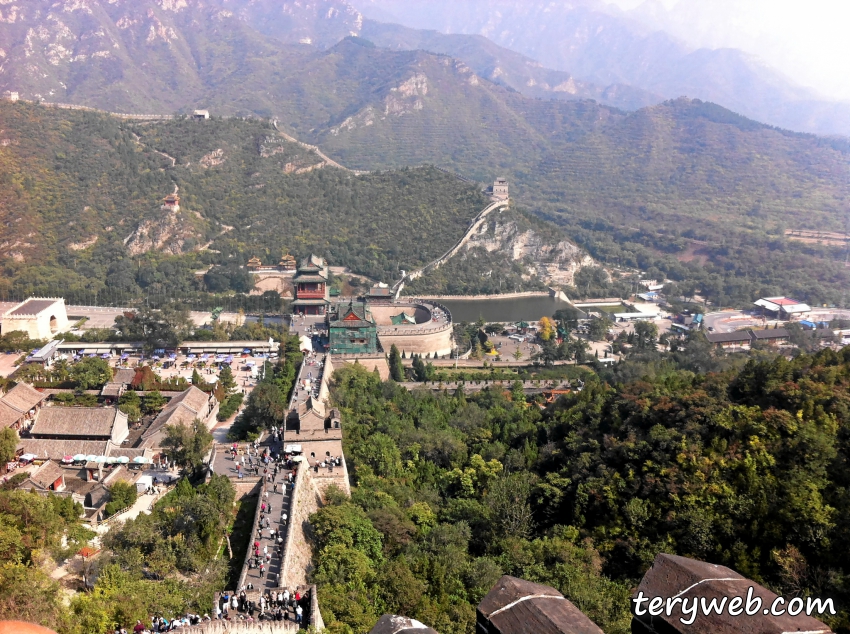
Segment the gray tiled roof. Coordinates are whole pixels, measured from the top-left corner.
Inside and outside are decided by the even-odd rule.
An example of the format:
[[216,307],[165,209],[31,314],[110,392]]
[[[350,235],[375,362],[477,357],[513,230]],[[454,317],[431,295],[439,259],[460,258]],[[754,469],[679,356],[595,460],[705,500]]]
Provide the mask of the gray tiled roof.
[[114,424],[118,418],[127,416],[115,408],[86,408],[55,406],[40,409],[30,433],[35,437],[42,436],[98,436],[106,438],[111,437]]

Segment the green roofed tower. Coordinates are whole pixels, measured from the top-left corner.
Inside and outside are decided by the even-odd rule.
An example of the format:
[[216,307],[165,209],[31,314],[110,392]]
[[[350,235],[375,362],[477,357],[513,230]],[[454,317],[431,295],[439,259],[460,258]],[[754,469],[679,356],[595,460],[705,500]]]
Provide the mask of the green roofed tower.
[[374,354],[378,352],[377,326],[369,308],[365,303],[350,302],[349,304],[335,304],[328,316],[329,346],[330,353],[342,355],[355,354]]

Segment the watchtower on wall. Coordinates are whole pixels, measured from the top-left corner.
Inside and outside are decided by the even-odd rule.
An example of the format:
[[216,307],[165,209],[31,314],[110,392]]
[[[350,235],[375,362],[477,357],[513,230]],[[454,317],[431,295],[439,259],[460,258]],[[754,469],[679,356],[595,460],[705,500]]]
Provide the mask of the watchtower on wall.
[[161,207],[162,210],[176,212],[180,210],[180,197],[175,194],[170,194],[166,196]]
[[509,185],[507,179],[503,177],[498,177],[495,181],[492,187],[491,196],[494,201],[501,201],[509,199]]

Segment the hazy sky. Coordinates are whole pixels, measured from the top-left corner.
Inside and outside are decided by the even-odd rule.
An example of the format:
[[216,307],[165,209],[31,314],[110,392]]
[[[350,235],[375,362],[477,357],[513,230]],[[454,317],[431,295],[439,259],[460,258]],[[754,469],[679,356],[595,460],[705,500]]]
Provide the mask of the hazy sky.
[[[734,47],[756,54],[799,83],[814,88],[826,96],[850,101],[850,1],[846,0],[655,0],[668,8],[678,36],[698,46],[723,47]],[[645,0],[606,0],[625,9],[633,9]]]

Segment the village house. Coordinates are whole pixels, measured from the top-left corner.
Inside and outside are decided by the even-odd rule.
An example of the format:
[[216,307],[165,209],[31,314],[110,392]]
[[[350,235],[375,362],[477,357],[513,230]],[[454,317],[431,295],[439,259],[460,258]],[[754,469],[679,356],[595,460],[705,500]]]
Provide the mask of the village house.
[[165,436],[165,425],[191,425],[196,418],[206,424],[218,413],[218,403],[214,396],[210,395],[193,386],[170,400],[142,436],[142,446],[149,448],[159,447]]
[[65,471],[55,462],[48,460],[41,467],[30,473],[29,477],[17,488],[28,490],[35,489],[46,492],[46,491],[59,492],[64,491],[66,486],[65,477]]
[[752,340],[752,336],[748,330],[728,333],[709,333],[705,336],[709,342],[723,348],[734,348],[738,347],[744,349],[749,349]]
[[41,406],[47,396],[25,383],[19,383],[0,398],[0,428],[11,428],[19,432],[25,431],[38,413]]
[[811,307],[806,304],[790,298],[784,297],[770,297],[766,298],[761,298],[755,302],[755,306],[761,308],[766,314],[775,318],[785,319],[793,317],[795,315],[800,315],[811,311]]
[[392,301],[393,297],[393,293],[391,288],[387,284],[379,283],[372,286],[368,291],[365,299],[370,302]]
[[123,368],[119,368],[114,371],[113,380],[105,384],[101,391],[101,396],[112,399],[118,399],[131,385],[136,373],[135,369]]
[[57,440],[108,441],[119,445],[129,436],[128,417],[116,407],[72,407],[54,406],[42,408],[38,413],[29,435],[34,439]]

